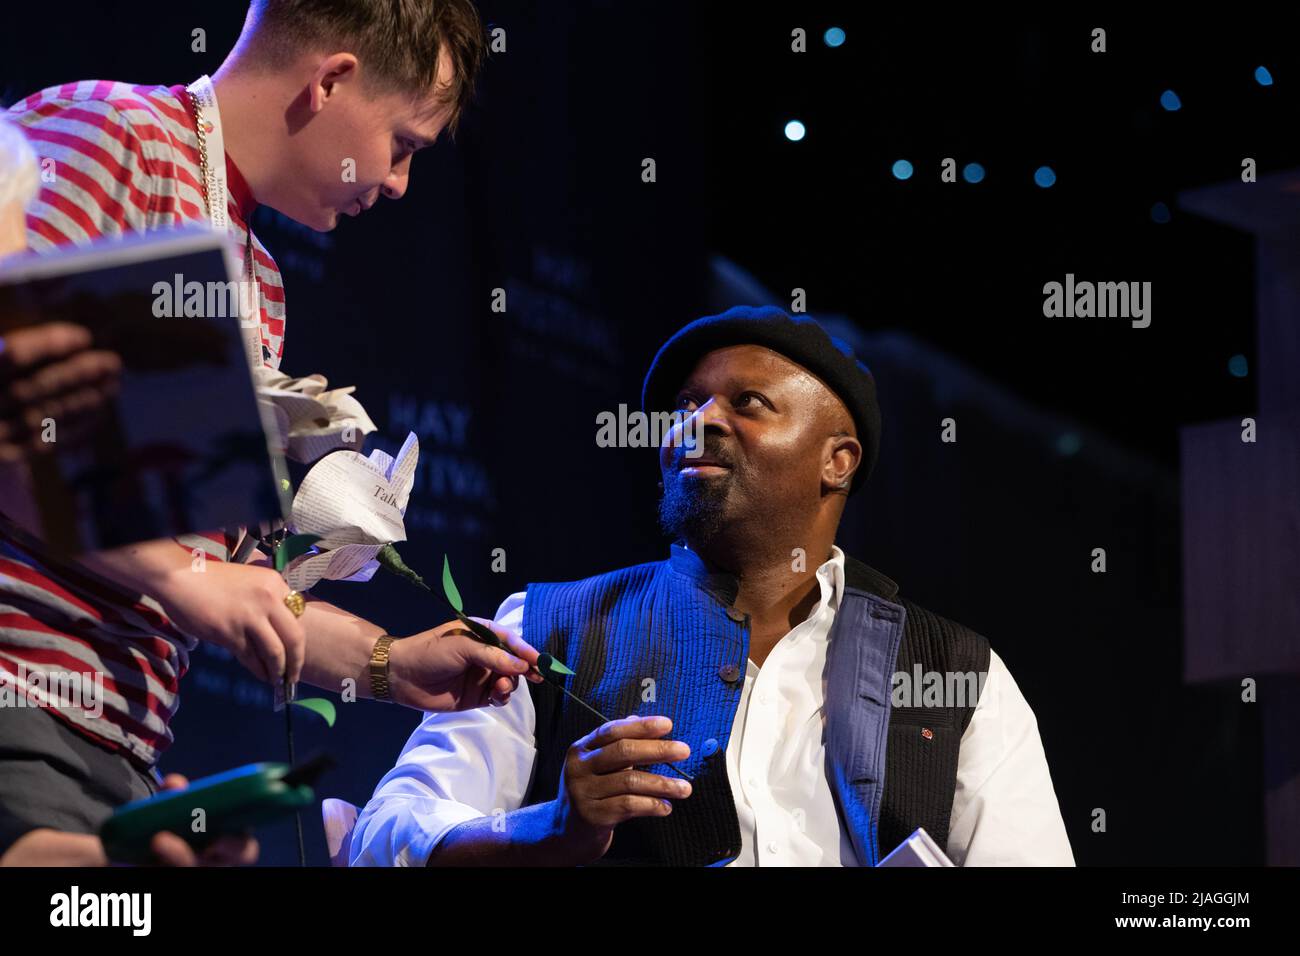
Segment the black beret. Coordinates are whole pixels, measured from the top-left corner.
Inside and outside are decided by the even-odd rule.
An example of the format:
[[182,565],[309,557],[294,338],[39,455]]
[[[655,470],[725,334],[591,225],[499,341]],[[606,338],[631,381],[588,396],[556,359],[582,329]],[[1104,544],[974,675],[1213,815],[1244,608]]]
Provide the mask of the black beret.
[[829,335],[815,320],[807,317],[792,317],[775,307],[736,306],[721,314],[697,319],[676,332],[658,351],[644,379],[641,408],[646,413],[674,410],[677,391],[698,362],[709,352],[729,346],[751,344],[769,348],[812,372],[843,401],[855,422],[864,457],[854,476],[851,491],[856,492],[872,472],[879,453],[881,422],[874,378],[865,364],[856,358],[847,344]]

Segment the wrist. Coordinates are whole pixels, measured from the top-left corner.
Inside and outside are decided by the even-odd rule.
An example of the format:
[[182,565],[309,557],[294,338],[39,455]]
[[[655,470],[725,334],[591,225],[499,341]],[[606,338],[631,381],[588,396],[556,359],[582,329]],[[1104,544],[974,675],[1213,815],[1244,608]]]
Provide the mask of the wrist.
[[184,565],[164,569],[155,574],[140,590],[157,600],[169,617],[175,617],[183,611],[187,597],[196,582],[196,577],[199,573],[187,561]]
[[394,660],[401,656],[400,643],[393,635],[381,634],[374,640],[367,668],[367,678],[370,695],[372,699],[385,702],[398,702],[396,682],[394,675]]
[[566,800],[558,797],[548,803],[549,835],[542,843],[549,845],[548,856],[559,865],[586,865],[599,860],[607,850],[612,840],[612,829],[592,829],[581,822],[570,819],[571,808]]

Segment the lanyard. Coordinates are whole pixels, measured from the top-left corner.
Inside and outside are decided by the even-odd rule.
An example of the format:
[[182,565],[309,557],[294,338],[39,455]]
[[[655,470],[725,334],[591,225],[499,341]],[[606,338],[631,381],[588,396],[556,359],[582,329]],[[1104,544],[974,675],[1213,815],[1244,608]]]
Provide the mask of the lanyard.
[[[209,76],[203,75],[187,88],[196,121],[196,134],[199,140],[201,173],[204,196],[212,226],[224,234],[230,232],[231,224],[228,212],[228,183],[226,173],[224,143],[220,116],[214,87]],[[245,282],[251,295],[238,295],[241,333],[250,367],[256,369],[264,365],[260,331],[260,290],[255,270],[253,236],[250,223],[246,225],[247,239],[244,258]],[[217,161],[209,161],[211,155]]]

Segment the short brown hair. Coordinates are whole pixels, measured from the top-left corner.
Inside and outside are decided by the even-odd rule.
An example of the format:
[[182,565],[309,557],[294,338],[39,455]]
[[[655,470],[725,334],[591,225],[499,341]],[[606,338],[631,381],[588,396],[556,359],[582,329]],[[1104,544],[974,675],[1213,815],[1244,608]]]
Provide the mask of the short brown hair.
[[281,63],[309,47],[335,47],[355,52],[364,63],[368,76],[382,89],[423,96],[436,81],[440,50],[447,49],[453,71],[450,83],[437,93],[453,107],[449,128],[454,132],[461,113],[472,96],[474,84],[486,54],[484,27],[471,0],[252,0],[250,13],[256,25],[250,50],[263,63]]

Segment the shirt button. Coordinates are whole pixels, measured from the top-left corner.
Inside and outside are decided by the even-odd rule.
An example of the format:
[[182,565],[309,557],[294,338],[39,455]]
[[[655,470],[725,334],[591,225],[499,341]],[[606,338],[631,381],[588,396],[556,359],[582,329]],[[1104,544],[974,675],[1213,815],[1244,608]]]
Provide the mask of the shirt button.
[[718,673],[721,679],[728,683],[735,683],[740,678],[740,670],[738,666],[733,664],[728,664],[720,667]]
[[703,757],[707,757],[711,756],[718,751],[719,747],[718,741],[713,738],[708,738],[703,744],[701,749]]
[[779,849],[779,845],[775,842],[770,842],[767,846],[768,852],[773,854],[777,853]]
[[764,693],[761,694],[759,699],[761,704],[766,705],[770,702],[770,698],[768,694]]
[[727,616],[734,622],[741,623],[745,620],[745,613],[734,607],[728,607],[726,611]]

